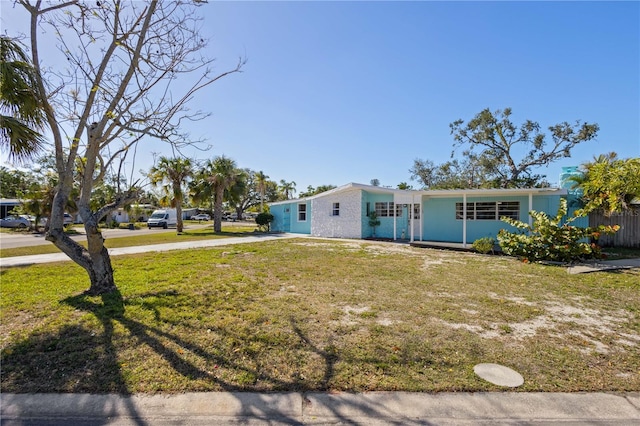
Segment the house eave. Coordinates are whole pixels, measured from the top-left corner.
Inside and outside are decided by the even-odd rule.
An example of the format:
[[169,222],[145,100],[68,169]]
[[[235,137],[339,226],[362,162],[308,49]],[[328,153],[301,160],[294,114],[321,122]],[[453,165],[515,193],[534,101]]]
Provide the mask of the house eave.
[[417,195],[436,198],[438,197],[471,196],[475,197],[494,196],[499,196],[540,195],[551,194],[565,196],[568,194],[567,189],[559,188],[529,188],[487,189],[464,189],[442,190],[404,190],[354,183],[347,184],[309,197],[300,198],[268,203],[269,206],[273,206],[286,204],[307,202],[319,198],[329,196],[348,190],[362,190],[372,193],[376,193],[398,195]]

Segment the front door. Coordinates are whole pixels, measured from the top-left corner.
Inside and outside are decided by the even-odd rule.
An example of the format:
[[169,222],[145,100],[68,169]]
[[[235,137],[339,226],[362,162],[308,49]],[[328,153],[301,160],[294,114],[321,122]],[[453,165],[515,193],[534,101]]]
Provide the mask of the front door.
[[285,207],[284,211],[283,220],[283,231],[286,232],[290,232],[291,226],[291,218],[290,207]]
[[[413,212],[408,211],[407,218],[407,238],[410,238],[411,233],[413,233],[413,240],[420,240],[420,204],[416,203],[417,204],[413,204]],[[406,209],[409,210],[409,208]],[[413,215],[410,214],[413,213]]]

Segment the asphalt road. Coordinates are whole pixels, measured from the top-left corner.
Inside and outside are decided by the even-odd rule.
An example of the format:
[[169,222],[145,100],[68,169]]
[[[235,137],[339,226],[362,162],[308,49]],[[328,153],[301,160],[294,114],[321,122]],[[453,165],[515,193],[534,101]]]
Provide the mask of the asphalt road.
[[[43,234],[28,232],[18,232],[4,231],[0,233],[0,249],[4,250],[13,248],[33,246],[51,244],[51,243],[45,239]],[[143,235],[150,233],[176,233],[175,228],[166,230],[159,228],[155,228],[149,229],[145,227],[136,230],[120,229],[102,229],[101,231],[105,239]],[[184,226],[184,230],[193,230],[213,226],[213,221],[198,223],[189,223]],[[79,234],[71,236],[72,239],[81,241],[85,239],[84,230],[81,226],[75,228]],[[223,226],[243,226],[252,225],[255,223],[249,222],[223,222]]]

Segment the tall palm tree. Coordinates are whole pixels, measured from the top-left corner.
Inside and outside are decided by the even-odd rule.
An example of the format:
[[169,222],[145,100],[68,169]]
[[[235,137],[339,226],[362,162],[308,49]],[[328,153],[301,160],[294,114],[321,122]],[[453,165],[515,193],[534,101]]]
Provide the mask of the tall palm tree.
[[255,180],[258,191],[260,195],[260,199],[261,211],[264,211],[264,200],[267,187],[267,183],[270,176],[265,175],[263,171],[258,171],[260,172],[255,173]]
[[189,184],[189,191],[191,199],[197,206],[205,206],[212,212],[213,208],[215,193],[209,179],[210,175],[209,169],[211,161],[209,161],[197,170]]
[[46,141],[40,132],[44,127],[46,120],[45,113],[37,92],[36,71],[18,42],[6,36],[0,36],[0,146],[7,147],[10,156],[19,161],[24,161],[30,158],[40,150]]
[[287,182],[283,179],[281,179],[280,182],[279,190],[284,194],[284,198],[286,199],[290,199],[290,198],[296,191],[296,183],[295,181]]
[[220,156],[206,163],[206,169],[209,175],[208,180],[213,188],[215,196],[214,205],[214,232],[221,232],[221,228],[224,196],[225,190],[230,190],[242,175],[242,171],[238,169],[234,160],[224,156]]
[[159,158],[158,164],[153,166],[150,170],[149,175],[151,183],[155,186],[161,185],[166,199],[172,207],[176,207],[177,219],[177,233],[183,232],[182,205],[185,194],[182,188],[193,174],[193,168],[191,159],[187,158],[168,158],[163,156]]

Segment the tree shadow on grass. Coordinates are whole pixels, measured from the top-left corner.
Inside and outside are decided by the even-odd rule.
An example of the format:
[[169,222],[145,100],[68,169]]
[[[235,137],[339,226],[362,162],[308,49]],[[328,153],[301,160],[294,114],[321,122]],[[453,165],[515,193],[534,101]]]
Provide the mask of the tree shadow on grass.
[[[336,364],[341,359],[335,346],[312,341],[299,326],[293,318],[289,320],[292,331],[308,352],[320,357],[324,366],[321,380],[313,384],[295,379],[284,379],[271,376],[256,365],[252,366],[231,351],[222,352],[206,348],[190,340],[188,335],[173,333],[131,318],[126,313],[125,305],[134,303],[151,311],[156,320],[175,325],[161,318],[159,310],[162,306],[178,303],[183,296],[174,291],[137,295],[129,302],[118,292],[96,297],[81,295],[65,298],[62,303],[95,316],[102,328],[102,334],[80,324],[65,325],[55,333],[39,334],[35,333],[3,352],[3,392],[34,393],[54,392],[69,393],[111,393],[121,395],[128,416],[140,425],[146,424],[139,414],[119,358],[117,340],[123,336],[149,348],[181,376],[193,380],[201,380],[213,383],[237,397],[242,406],[239,412],[248,418],[280,421],[297,425],[300,420],[272,411],[268,394],[253,394],[240,397],[238,393],[255,390],[253,383],[239,384],[236,378],[243,375],[256,378],[283,392],[321,392],[330,390]],[[231,329],[217,328],[211,331],[235,340],[245,337],[244,345],[250,345],[255,336],[239,336]],[[341,405],[351,404],[350,408],[368,416],[380,415],[369,405],[357,406],[356,402],[341,401]],[[206,366],[215,364],[234,372],[235,382],[225,379]],[[327,408],[346,423],[351,422],[332,406]],[[109,406],[104,406],[102,412],[109,412]],[[201,359],[200,366],[191,360]]]

